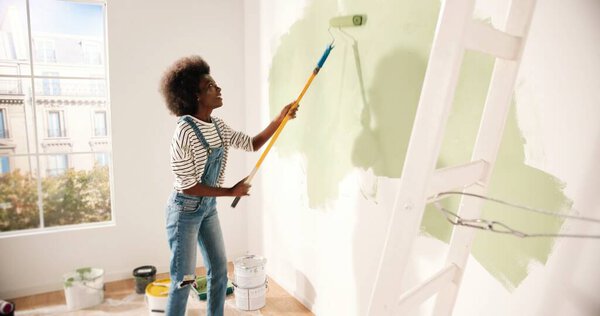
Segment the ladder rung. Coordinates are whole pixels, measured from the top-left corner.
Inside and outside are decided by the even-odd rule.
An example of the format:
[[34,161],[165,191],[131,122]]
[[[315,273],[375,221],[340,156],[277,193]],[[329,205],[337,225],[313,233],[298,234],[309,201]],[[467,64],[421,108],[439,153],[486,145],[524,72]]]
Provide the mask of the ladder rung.
[[482,181],[485,176],[489,164],[483,160],[477,160],[479,161],[474,161],[461,165],[437,169],[432,175],[431,184],[427,192],[427,198],[431,198],[439,193],[463,188],[474,184],[480,181]]
[[429,298],[443,289],[453,281],[459,269],[455,264],[451,264],[446,267],[419,285],[409,290],[401,295],[398,302],[398,307],[401,311],[408,312],[414,307],[418,306]]
[[500,58],[513,60],[518,57],[521,45],[521,37],[514,36],[499,30],[488,24],[481,21],[472,21],[468,24],[465,39],[465,47],[468,49],[478,51],[495,56]]

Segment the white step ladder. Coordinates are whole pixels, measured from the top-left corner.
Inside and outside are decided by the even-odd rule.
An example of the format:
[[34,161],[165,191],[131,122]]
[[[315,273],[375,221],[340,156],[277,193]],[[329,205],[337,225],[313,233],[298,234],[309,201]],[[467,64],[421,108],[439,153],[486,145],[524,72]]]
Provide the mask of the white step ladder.
[[[513,90],[534,7],[535,0],[512,0],[503,32],[485,23],[473,20],[474,0],[445,0],[442,5],[413,128],[396,198],[369,306],[368,315],[376,316],[389,315],[409,315],[412,309],[437,293],[434,315],[451,315],[476,230],[467,228],[453,230],[446,266],[422,284],[400,295],[398,288],[407,264],[412,245],[419,231],[424,209],[429,198],[441,192],[452,190],[463,190],[476,194],[485,195],[501,141],[504,127],[511,103]],[[435,169],[463,58],[466,49],[482,52],[496,57],[495,63],[476,142],[470,163],[441,169]],[[479,218],[482,200],[463,196],[458,215],[464,218]]]

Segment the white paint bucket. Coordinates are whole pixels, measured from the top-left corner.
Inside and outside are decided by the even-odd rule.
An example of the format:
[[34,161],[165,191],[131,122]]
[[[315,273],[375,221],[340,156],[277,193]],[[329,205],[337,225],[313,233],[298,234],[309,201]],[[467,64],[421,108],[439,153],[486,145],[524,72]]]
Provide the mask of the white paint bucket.
[[146,303],[148,307],[150,315],[158,316],[162,316],[166,314],[165,310],[167,305],[168,293],[170,285],[170,278],[162,279],[150,283],[146,286],[145,293],[145,297]]
[[265,267],[266,261],[264,257],[253,255],[246,255],[236,259],[234,262],[234,282],[239,288],[248,289],[255,288],[264,285],[266,281]]
[[267,282],[265,281],[262,285],[252,288],[240,288],[234,282],[234,294],[237,308],[248,311],[256,310],[261,308],[265,306],[266,302],[265,298],[267,290]]
[[85,308],[97,305],[103,302],[104,295],[103,270],[96,268],[80,268],[75,271],[63,275],[64,283],[64,291],[68,310],[71,311]]

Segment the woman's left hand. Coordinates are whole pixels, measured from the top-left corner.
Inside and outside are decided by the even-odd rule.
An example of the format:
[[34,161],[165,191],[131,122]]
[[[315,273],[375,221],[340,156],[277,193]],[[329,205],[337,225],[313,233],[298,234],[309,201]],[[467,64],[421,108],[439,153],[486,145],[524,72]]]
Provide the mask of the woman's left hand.
[[281,122],[285,118],[286,114],[289,115],[290,118],[288,119],[292,119],[296,118],[296,115],[300,104],[298,104],[298,106],[292,110],[290,110],[294,103],[295,102],[292,102],[284,107],[281,112],[278,118],[279,121]]

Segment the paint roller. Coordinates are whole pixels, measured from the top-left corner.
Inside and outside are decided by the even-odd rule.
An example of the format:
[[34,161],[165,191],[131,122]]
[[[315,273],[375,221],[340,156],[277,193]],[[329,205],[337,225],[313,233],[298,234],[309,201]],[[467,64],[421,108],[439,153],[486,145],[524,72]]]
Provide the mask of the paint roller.
[[[333,47],[334,40],[332,43],[328,45],[318,62],[317,65],[310,76],[300,94],[288,111],[289,112],[297,108],[299,103],[308,89],[312,82],[323,66],[334,46]],[[290,116],[287,114],[284,118],[273,135],[268,145],[261,155],[251,173],[246,179],[245,183],[251,183],[262,163],[288,121]],[[366,22],[366,15],[350,15],[346,16],[341,16],[330,19],[330,28],[333,27],[339,28],[344,27],[363,26]],[[238,196],[234,200],[231,205],[232,209],[236,207],[242,196]]]

